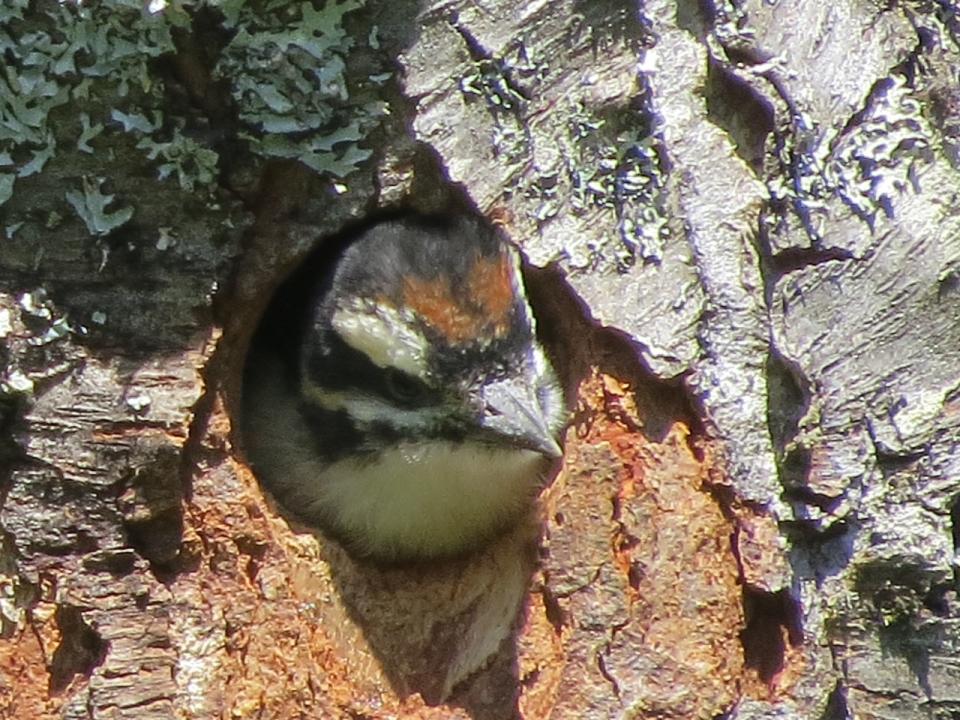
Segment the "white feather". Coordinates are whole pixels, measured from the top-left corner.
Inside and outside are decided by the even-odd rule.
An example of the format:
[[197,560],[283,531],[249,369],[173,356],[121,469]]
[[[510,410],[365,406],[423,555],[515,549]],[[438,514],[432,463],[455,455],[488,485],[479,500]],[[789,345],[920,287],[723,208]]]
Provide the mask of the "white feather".
[[377,396],[357,390],[334,391],[321,386],[305,377],[300,385],[304,397],[317,406],[329,410],[346,410],[352,420],[361,424],[368,424],[382,422],[398,429],[417,429],[430,426],[438,421],[443,415],[444,409],[440,407],[415,408],[411,409],[399,407]]
[[396,309],[385,305],[370,307],[356,303],[348,307],[338,307],[332,318],[332,325],[344,342],[366,355],[376,366],[396,368],[417,377],[425,376],[427,369],[427,342],[423,335],[413,326],[412,319]]
[[459,444],[434,442],[427,444],[405,444],[379,454],[375,461],[343,460],[321,470],[313,480],[316,488],[316,503],[335,512],[338,522],[348,537],[361,539],[362,549],[381,557],[416,557],[457,553],[470,549],[510,523],[529,505],[545,466],[543,457],[531,451],[500,449],[469,442]]

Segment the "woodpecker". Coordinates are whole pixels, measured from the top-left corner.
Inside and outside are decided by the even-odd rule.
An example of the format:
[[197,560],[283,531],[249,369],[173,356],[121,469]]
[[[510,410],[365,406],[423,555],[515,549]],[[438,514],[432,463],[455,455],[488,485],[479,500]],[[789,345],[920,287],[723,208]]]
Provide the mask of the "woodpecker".
[[344,247],[326,272],[308,280],[297,301],[274,302],[251,345],[243,378],[242,433],[246,454],[260,483],[286,511],[339,541],[355,556],[390,562],[416,561],[461,555],[477,550],[528,513],[550,466],[562,453],[557,438],[565,417],[562,394],[553,369],[536,335],[535,320],[525,293],[518,250],[496,228],[473,216],[409,217],[374,224]]

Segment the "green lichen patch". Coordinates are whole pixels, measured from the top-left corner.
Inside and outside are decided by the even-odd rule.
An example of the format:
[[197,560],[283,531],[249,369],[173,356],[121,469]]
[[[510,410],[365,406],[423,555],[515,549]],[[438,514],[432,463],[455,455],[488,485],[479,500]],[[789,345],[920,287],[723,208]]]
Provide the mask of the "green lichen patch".
[[881,92],[875,93],[868,109],[854,131],[846,135],[837,143],[826,171],[827,180],[849,207],[872,224],[874,216],[879,209],[892,218],[894,201],[902,193],[914,189],[918,168],[933,161],[929,139],[933,135],[926,126],[921,114],[921,106],[902,76],[894,76]]
[[[6,57],[0,85],[0,204],[13,194],[15,180],[41,172],[59,150],[52,115],[56,109],[65,106],[77,109],[96,105],[93,87],[109,99],[110,106],[150,100],[159,104],[163,97],[149,66],[152,59],[173,50],[170,26],[187,18],[175,13],[153,14],[146,12],[139,0],[106,0],[90,3],[38,3],[26,13],[27,3],[13,3],[0,13],[0,48]],[[90,143],[104,131],[103,117],[93,117],[88,109],[76,113],[79,125],[76,147],[85,153],[94,151]]]
[[[71,335],[85,335],[86,329],[72,322],[67,314],[55,305],[43,288],[34,288],[14,296],[0,293],[0,353],[0,403],[32,396],[37,386],[71,366],[75,359],[75,352],[67,341]],[[0,457],[4,453],[0,447]]]
[[115,196],[101,193],[101,188],[106,178],[84,178],[82,191],[67,191],[65,195],[66,199],[86,225],[90,234],[100,237],[107,235],[130,220],[133,215],[133,207],[117,207],[111,210],[107,207],[114,204]]
[[175,177],[180,187],[191,192],[202,187],[212,186],[217,179],[219,156],[217,152],[182,133],[182,127],[174,127],[171,138],[166,141],[158,141],[149,135],[142,138],[137,144],[138,148],[146,151],[148,159],[159,161],[157,168],[158,178],[163,180],[169,177]]
[[[348,55],[364,43],[372,48],[378,43],[374,31],[357,41],[345,28],[344,16],[362,7],[361,0],[310,2],[215,0],[146,3],[139,0],[94,0],[71,2],[12,0],[0,7],[0,49],[7,59],[0,71],[0,207],[15,195],[18,180],[39,173],[59,154],[67,157],[57,172],[70,165],[80,185],[82,176],[109,176],[112,164],[136,162],[137,151],[156,177],[216,206],[223,148],[244,146],[261,157],[296,159],[315,171],[341,179],[358,169],[372,152],[363,142],[387,112],[379,93],[390,74],[374,72],[363,78],[348,77]],[[222,88],[226,102],[217,118],[205,117],[206,108],[186,107],[171,99],[184,90],[171,82],[169,59],[177,57],[183,41],[211,22],[218,23],[223,43],[215,52],[199,59],[213,86]],[[100,238],[130,220],[122,183],[116,183],[119,195],[109,207],[97,186],[71,189],[66,198],[92,235]],[[135,141],[118,141],[120,133]]]
[[[618,232],[607,240],[604,247],[588,247],[584,252],[569,258],[573,267],[587,267],[600,259],[613,260],[619,270],[626,270],[638,261],[658,263],[670,233],[665,148],[659,128],[659,120],[640,78],[641,89],[628,106],[593,110],[579,103],[570,108],[565,135],[562,140],[557,166],[539,175],[534,186],[528,188],[526,195],[540,199],[535,218],[543,223],[563,209],[578,216],[599,211],[613,215]],[[565,198],[561,202],[561,188],[565,188]]]
[[253,151],[265,157],[296,159],[316,171],[342,178],[354,171],[372,152],[359,144],[368,132],[378,124],[386,109],[383,102],[367,97],[352,97],[346,74],[347,56],[356,43],[343,26],[344,15],[361,7],[360,0],[330,0],[319,11],[310,3],[267,2],[262,7],[233,1],[214,3],[224,15],[224,25],[236,33],[222,52],[214,72],[215,76],[228,83],[243,127],[239,136],[248,142]]
[[467,102],[483,102],[494,121],[491,142],[497,156],[509,162],[520,163],[530,156],[531,141],[530,132],[525,118],[528,94],[546,77],[548,70],[546,63],[536,57],[524,39],[519,39],[504,50],[502,55],[495,55],[480,45],[465,26],[456,26],[474,61],[459,79],[459,87]]
[[875,86],[856,122],[836,137],[819,127],[805,113],[796,113],[792,123],[792,135],[778,135],[776,142],[777,170],[767,184],[774,207],[790,208],[799,217],[808,236],[815,243],[822,242],[819,217],[827,213],[830,200],[836,196],[855,214],[873,228],[878,213],[893,218],[895,202],[900,195],[914,190],[919,169],[934,160],[929,138],[933,136],[922,113],[922,105],[905,77],[898,74],[884,80]]
[[588,208],[603,208],[615,213],[622,248],[617,254],[620,264],[630,265],[638,257],[644,260],[657,261],[661,257],[664,243],[668,235],[665,149],[658,130],[658,116],[648,104],[646,93],[641,92],[629,108],[602,116],[586,113],[572,117],[568,127],[576,152],[568,168],[573,184],[572,205],[575,212],[581,212]]

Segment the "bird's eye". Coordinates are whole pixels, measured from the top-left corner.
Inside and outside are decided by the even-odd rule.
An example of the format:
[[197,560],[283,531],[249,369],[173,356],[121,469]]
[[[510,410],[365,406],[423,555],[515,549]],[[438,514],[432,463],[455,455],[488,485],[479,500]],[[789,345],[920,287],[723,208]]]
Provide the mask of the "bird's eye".
[[420,381],[399,370],[389,368],[386,373],[386,389],[390,396],[396,401],[403,404],[414,404],[422,400],[426,393],[426,388]]

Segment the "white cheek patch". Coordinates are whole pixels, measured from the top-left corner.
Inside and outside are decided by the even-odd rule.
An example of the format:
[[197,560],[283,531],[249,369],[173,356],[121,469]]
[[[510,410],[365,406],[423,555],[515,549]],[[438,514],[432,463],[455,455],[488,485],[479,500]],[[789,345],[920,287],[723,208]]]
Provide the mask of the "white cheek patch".
[[430,426],[442,419],[445,409],[438,407],[404,409],[375,396],[358,390],[332,390],[312,382],[309,378],[305,378],[300,388],[305,399],[316,406],[332,411],[345,410],[352,420],[362,425],[367,425],[377,422],[385,423],[397,429],[406,429],[415,430]]
[[367,356],[375,365],[385,368],[396,368],[416,377],[424,377],[427,373],[427,354],[428,344],[426,338],[410,324],[411,318],[406,317],[397,309],[383,305],[375,308],[354,305],[346,308],[338,308],[333,315],[332,324],[337,333],[346,344]]

